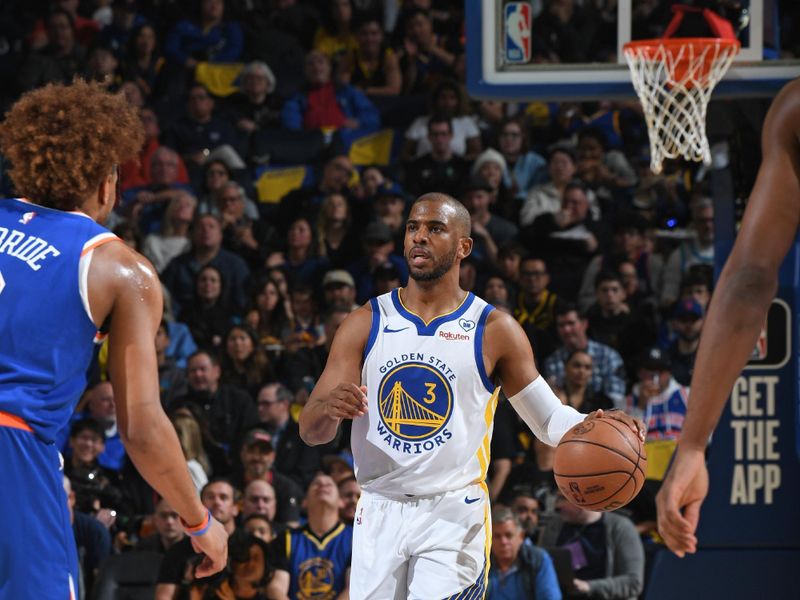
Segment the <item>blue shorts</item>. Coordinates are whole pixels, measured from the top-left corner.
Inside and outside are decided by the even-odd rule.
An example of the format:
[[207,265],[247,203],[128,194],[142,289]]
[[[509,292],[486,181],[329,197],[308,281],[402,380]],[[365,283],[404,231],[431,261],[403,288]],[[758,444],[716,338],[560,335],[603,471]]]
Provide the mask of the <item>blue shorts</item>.
[[64,488],[60,457],[55,445],[42,442],[32,432],[0,426],[0,600],[70,600],[77,597],[78,567],[77,552]]

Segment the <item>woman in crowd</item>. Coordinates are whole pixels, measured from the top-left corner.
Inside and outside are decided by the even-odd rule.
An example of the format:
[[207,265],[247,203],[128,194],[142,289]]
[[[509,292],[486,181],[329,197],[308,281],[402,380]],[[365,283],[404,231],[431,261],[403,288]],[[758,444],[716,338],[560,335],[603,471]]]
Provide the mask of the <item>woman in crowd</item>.
[[180,413],[172,416],[171,420],[177,434],[194,485],[199,493],[208,481],[208,477],[212,473],[209,459],[203,447],[199,424],[191,414]]
[[257,287],[249,310],[247,311],[245,321],[258,335],[259,343],[263,346],[270,356],[277,355],[283,350],[281,339],[283,330],[287,327],[290,321],[286,313],[285,300],[276,282],[272,279],[267,278]]
[[548,178],[547,169],[547,161],[537,153],[530,150],[526,129],[522,125],[518,119],[507,119],[500,124],[497,147],[506,161],[507,169],[503,176],[505,186],[513,196],[524,202],[534,185],[545,183]]
[[352,224],[349,205],[345,196],[339,193],[334,193],[326,196],[322,203],[316,225],[318,254],[323,257],[327,257],[331,268],[344,268],[358,258],[361,248],[360,242],[356,234],[352,231]]
[[235,325],[230,328],[225,336],[223,350],[221,358],[222,376],[221,381],[236,386],[250,394],[251,398],[255,398],[262,385],[275,379],[271,363],[256,334],[252,329],[245,325]]
[[593,367],[592,357],[586,352],[577,349],[569,355],[565,363],[565,375],[564,386],[561,391],[562,401],[582,413],[587,414],[595,410],[613,408],[613,402],[601,393],[594,393],[588,385],[591,378]]
[[128,40],[126,54],[121,67],[122,74],[126,79],[134,81],[143,92],[146,98],[151,98],[157,85],[158,76],[165,60],[159,51],[156,30],[150,23],[144,23],[133,30]]
[[195,281],[195,292],[193,304],[184,308],[180,316],[182,321],[188,325],[193,339],[200,348],[218,348],[222,343],[222,337],[230,325],[231,318],[231,309],[223,300],[224,278],[219,269],[212,265],[207,265],[198,272]]

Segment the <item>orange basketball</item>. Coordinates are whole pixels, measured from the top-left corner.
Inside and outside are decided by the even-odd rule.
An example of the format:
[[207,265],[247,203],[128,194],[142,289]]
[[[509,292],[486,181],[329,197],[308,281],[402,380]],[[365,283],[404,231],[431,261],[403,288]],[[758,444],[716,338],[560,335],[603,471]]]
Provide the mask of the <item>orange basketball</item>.
[[565,434],[556,449],[553,468],[556,482],[563,495],[576,506],[593,511],[611,511],[626,505],[640,492],[645,480],[646,456],[643,444],[638,437],[628,426],[614,419],[600,418],[581,422]]

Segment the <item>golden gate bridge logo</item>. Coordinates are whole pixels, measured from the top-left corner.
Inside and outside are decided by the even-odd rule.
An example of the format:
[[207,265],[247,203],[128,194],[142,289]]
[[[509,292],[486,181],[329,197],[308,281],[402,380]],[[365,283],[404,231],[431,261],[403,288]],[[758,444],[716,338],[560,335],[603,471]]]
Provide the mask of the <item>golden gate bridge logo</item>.
[[448,382],[442,373],[431,366],[421,363],[405,363],[395,368],[384,376],[379,389],[379,414],[385,426],[397,437],[404,440],[424,440],[441,431],[449,419],[453,405],[452,391]]

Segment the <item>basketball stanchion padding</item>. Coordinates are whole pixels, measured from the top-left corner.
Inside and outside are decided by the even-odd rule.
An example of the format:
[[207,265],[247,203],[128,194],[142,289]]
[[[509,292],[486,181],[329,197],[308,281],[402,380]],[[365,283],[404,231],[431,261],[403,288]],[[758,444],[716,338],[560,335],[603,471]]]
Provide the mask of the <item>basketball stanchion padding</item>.
[[566,499],[577,506],[592,511],[611,511],[624,506],[636,497],[645,482],[647,462],[644,446],[639,437],[626,425],[615,419],[601,418],[582,421],[564,435],[555,452],[553,470],[557,486]]

